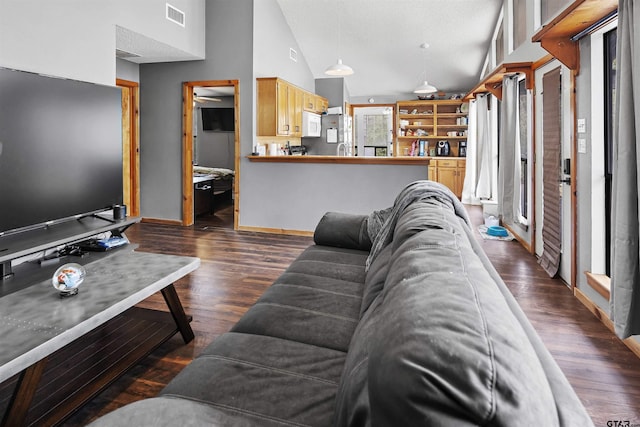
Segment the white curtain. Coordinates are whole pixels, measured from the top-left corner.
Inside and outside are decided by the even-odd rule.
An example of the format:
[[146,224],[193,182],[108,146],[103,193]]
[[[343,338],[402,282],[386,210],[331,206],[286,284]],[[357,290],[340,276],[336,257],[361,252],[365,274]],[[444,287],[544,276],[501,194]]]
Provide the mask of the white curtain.
[[475,196],[475,190],[477,179],[478,146],[479,142],[476,133],[477,123],[476,100],[469,101],[469,109],[468,114],[469,120],[467,136],[466,168],[461,201],[466,204],[479,204],[479,202]]
[[640,229],[639,225],[640,175],[640,139],[636,131],[640,125],[640,33],[634,30],[640,26],[640,5],[631,0],[620,0],[618,9],[616,93],[614,136],[612,207],[612,265],[610,310],[616,333],[621,339],[640,334]]
[[503,80],[501,119],[500,126],[498,186],[498,210],[503,222],[508,224],[518,222],[520,215],[520,147],[518,121],[518,104],[519,106],[517,79],[507,76]]
[[493,160],[494,156],[490,134],[490,127],[488,101],[488,95],[480,95],[476,100],[471,102],[469,108],[469,114],[470,120],[469,125],[466,168],[464,185],[462,196],[462,202],[470,204],[479,204],[482,199],[491,199],[494,195],[492,192],[492,180]]

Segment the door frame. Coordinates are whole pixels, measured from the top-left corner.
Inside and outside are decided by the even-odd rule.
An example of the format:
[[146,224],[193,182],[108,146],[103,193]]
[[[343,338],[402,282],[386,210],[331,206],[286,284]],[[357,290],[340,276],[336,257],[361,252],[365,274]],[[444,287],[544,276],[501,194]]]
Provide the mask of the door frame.
[[120,79],[116,79],[116,86],[121,88],[122,96],[122,126],[123,164],[123,203],[127,208],[127,215],[132,216],[140,216],[140,169],[139,128],[139,83],[137,82]]
[[234,135],[234,180],[233,184],[234,216],[233,226],[234,230],[238,230],[239,205],[239,176],[240,162],[239,158],[240,148],[240,142],[239,80],[205,80],[203,81],[191,81],[183,82],[182,98],[183,102],[183,116],[182,127],[183,131],[182,144],[182,169],[183,173],[182,180],[182,226],[190,226],[194,224],[193,197],[193,133],[194,87],[211,87],[234,86],[234,124],[235,128]]

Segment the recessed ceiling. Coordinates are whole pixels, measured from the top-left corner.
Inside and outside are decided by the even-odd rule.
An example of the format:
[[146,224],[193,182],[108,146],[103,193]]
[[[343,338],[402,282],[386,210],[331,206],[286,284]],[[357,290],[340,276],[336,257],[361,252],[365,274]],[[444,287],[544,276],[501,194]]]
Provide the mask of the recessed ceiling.
[[[477,84],[503,2],[502,0],[277,0],[296,40],[315,78],[327,78],[323,71],[340,57],[344,63],[352,67],[356,73],[345,78],[351,97],[389,96],[411,98],[413,89],[425,80],[442,91],[453,93],[466,92]],[[431,46],[421,50],[420,45],[425,42]]]

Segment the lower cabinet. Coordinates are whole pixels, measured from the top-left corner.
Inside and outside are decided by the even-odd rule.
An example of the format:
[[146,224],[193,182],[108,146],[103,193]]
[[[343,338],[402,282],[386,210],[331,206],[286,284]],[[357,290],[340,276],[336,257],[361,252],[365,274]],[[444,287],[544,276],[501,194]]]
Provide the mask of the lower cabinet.
[[461,198],[465,175],[466,165],[466,158],[440,158],[442,159],[432,158],[429,165],[429,179],[441,183],[449,188],[459,198]]

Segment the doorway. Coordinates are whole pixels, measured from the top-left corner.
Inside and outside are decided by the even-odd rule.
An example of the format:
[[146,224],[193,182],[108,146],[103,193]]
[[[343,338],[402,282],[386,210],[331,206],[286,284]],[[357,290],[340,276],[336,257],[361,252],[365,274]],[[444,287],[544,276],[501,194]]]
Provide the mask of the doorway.
[[355,152],[359,156],[393,156],[393,151],[394,129],[396,128],[395,119],[395,104],[352,104],[353,115],[354,143]]
[[123,203],[127,208],[127,216],[140,216],[140,176],[139,171],[140,167],[139,154],[139,83],[120,79],[116,79],[116,86],[121,87],[122,99],[122,132],[123,154]]
[[[573,257],[575,241],[575,170],[572,139],[573,133],[572,107],[574,100],[572,95],[573,77],[572,72],[557,61],[553,61],[536,70],[536,158],[536,175],[543,178],[537,181],[543,187],[536,190],[536,223],[543,226],[536,228],[536,241],[543,243],[536,246],[541,264],[550,275],[556,274],[571,287],[575,284],[575,263]],[[547,268],[554,263],[553,267]]]
[[[202,123],[203,113],[202,108],[208,108],[215,109],[217,104],[224,105],[223,98],[229,98],[227,107],[219,107],[226,109],[225,114],[231,114],[230,118],[226,119],[220,114],[215,114],[217,123],[221,120],[225,121],[224,126],[212,125],[206,129],[219,134],[217,140],[225,140],[227,144],[232,144],[233,150],[232,159],[225,159],[219,163],[213,160],[207,165],[198,165],[197,172],[201,171],[201,167],[209,168],[208,172],[218,173],[217,169],[224,169],[223,173],[227,178],[229,168],[233,173],[231,180],[230,196],[232,203],[233,229],[238,230],[239,170],[240,135],[239,108],[239,80],[212,80],[210,81],[193,81],[183,83],[183,185],[182,226],[193,226],[195,222],[194,204],[196,197],[195,191],[198,191],[198,200],[201,193],[207,192],[211,205],[210,212],[215,214],[215,187],[208,188],[209,185],[213,186],[215,182],[196,182],[204,173],[198,173],[198,178],[194,173],[194,165],[198,163],[198,158],[204,158],[202,145],[198,151],[198,138],[203,139],[204,132],[199,132],[200,127],[196,124]],[[232,168],[224,167],[231,164]]]

